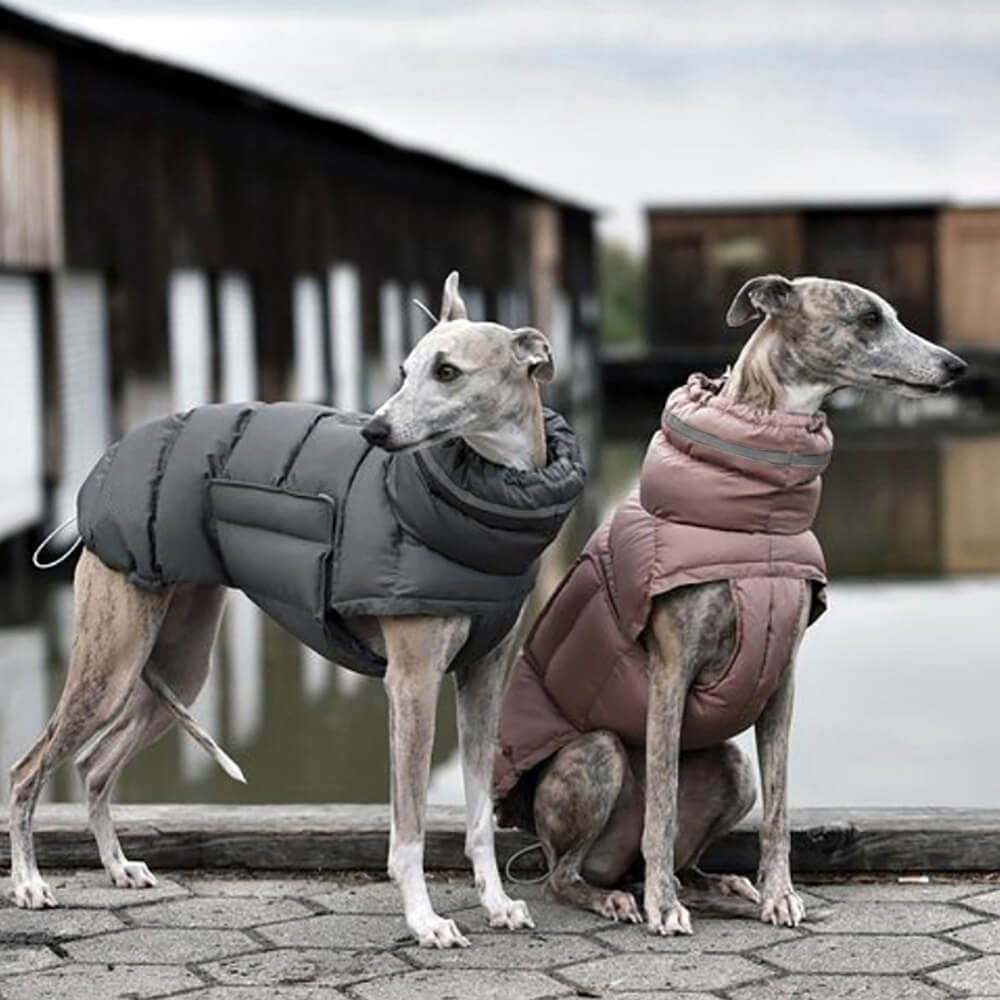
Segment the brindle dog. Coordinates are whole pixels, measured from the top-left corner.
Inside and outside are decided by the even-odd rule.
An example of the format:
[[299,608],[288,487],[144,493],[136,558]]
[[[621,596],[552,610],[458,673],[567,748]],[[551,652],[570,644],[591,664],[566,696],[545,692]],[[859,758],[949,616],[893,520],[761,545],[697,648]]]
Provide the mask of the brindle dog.
[[[681,883],[748,900],[763,921],[796,927],[806,914],[804,904],[794,889],[790,873],[787,804],[788,739],[793,705],[794,671],[792,663],[754,727],[763,788],[763,817],[760,832],[761,856],[756,886],[738,875],[705,875],[696,865],[706,847],[748,813],[756,797],[751,762],[734,743],[681,754],[678,746],[687,692],[695,681],[710,685],[713,673],[730,661],[736,639],[737,616],[728,581],[682,587],[655,599],[646,631],[650,673],[646,753],[627,751],[617,736],[607,731],[589,732],[564,747],[542,766],[533,799],[534,825],[550,863],[549,888],[559,899],[615,918],[638,922],[643,918],[632,894],[617,888],[637,858],[639,843],[645,863],[645,914],[652,932],[668,935],[692,933],[689,912],[678,898],[675,871]],[[809,277],[792,280],[772,275],[751,279],[737,294],[726,317],[733,327],[764,316],[735,363],[722,394],[728,398],[769,410],[814,413],[833,390],[845,386],[884,389],[915,398],[935,393],[958,378],[967,367],[961,359],[904,328],[890,305],[873,292],[845,282]],[[809,601],[804,599],[794,650],[806,627]]]

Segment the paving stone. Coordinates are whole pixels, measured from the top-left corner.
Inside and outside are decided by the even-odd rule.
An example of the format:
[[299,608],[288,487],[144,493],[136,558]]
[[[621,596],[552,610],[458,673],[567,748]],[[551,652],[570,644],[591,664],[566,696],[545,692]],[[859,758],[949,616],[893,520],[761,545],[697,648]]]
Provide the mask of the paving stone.
[[311,915],[313,911],[293,900],[275,897],[261,899],[244,897],[226,897],[222,898],[189,898],[125,910],[131,923],[137,926],[194,927],[243,928]]
[[72,959],[82,962],[123,963],[163,962],[172,963],[195,963],[259,949],[257,944],[240,931],[212,929],[135,928],[114,934],[108,934],[68,943],[65,947]]
[[202,964],[199,968],[221,984],[232,986],[279,986],[295,984],[307,984],[315,986],[335,986],[408,971],[411,967],[391,954],[372,952],[361,953],[339,952],[322,949],[275,949],[268,951]]
[[977,918],[963,909],[939,903],[927,903],[921,904],[893,902],[858,902],[850,901],[834,906],[822,921],[818,921],[810,928],[817,933],[872,933],[897,934],[933,934],[969,923]]
[[0,977],[39,969],[58,964],[60,960],[51,949],[42,945],[20,947],[3,944],[0,948]]
[[330,986],[306,985],[308,986],[268,986],[264,987],[242,986],[215,986],[182,994],[182,1000],[332,1000],[346,995]]
[[1000,920],[995,920],[954,931],[947,936],[968,945],[981,951],[988,952],[1000,953]]
[[0,909],[0,941],[51,940],[65,940],[122,929],[126,925],[111,912],[61,908],[37,910],[28,910],[11,906]]
[[195,895],[228,898],[300,898],[331,891],[339,885],[334,879],[284,877],[280,878],[260,877],[252,874],[241,878],[223,877],[202,877],[191,879],[183,879],[183,885]]
[[976,958],[927,974],[930,978],[954,989],[995,997],[1000,996],[1000,956],[991,955],[986,957]]
[[108,908],[136,905],[142,903],[157,902],[167,899],[187,896],[188,892],[177,880],[157,875],[158,886],[139,889],[123,889],[113,886],[103,869],[69,874],[44,874],[61,906]]
[[900,936],[878,935],[829,934],[816,935],[758,950],[755,955],[792,972],[865,973],[886,974],[912,972],[943,962],[961,958],[965,954],[956,947],[932,938],[913,935]]
[[693,920],[693,936],[666,937],[649,933],[646,925],[617,924],[596,935],[601,940],[618,949],[631,952],[692,951],[721,952],[739,952],[800,937],[802,932],[789,928],[779,928],[751,919],[702,918]]
[[[577,933],[616,926],[612,921],[595,913],[550,900],[525,900],[538,930],[544,932]],[[469,929],[478,930],[488,926],[485,911],[477,904],[449,914]]]
[[626,954],[585,962],[560,969],[560,976],[581,987],[599,992],[619,989],[643,991],[672,988],[696,991],[723,989],[743,984],[769,975],[769,971],[738,956],[719,954],[708,956],[693,952],[673,953],[658,953]]
[[817,884],[809,887],[810,891],[823,898],[833,901],[849,900],[853,902],[868,902],[877,901],[914,903],[935,902],[946,902],[977,894],[987,888],[987,884],[965,883],[936,883],[918,884],[890,882]]
[[365,1000],[463,1000],[474,997],[478,1000],[532,1000],[543,997],[573,996],[575,992],[543,974],[535,972],[497,970],[485,977],[481,971],[467,970],[421,970],[403,975],[357,985],[351,988],[351,993]]
[[415,945],[404,950],[411,963],[419,965],[444,968],[544,968],[548,969],[608,953],[600,945],[582,936],[566,934],[555,934],[526,930],[499,930],[467,935],[472,948],[439,950],[422,948]]
[[257,933],[276,944],[285,946],[298,947],[357,949],[388,948],[409,942],[412,938],[402,916],[382,916],[326,914],[270,925],[260,929]]
[[964,905],[971,907],[979,911],[990,914],[1000,915],[1000,890],[995,890],[981,895],[977,894],[963,900]]
[[203,981],[181,966],[148,964],[117,964],[112,967],[105,965],[68,964],[63,967],[4,980],[2,987],[4,1000],[64,1000],[78,998],[92,1000],[143,1000],[201,986]]
[[947,993],[924,983],[895,976],[822,975],[793,975],[755,984],[728,992],[731,1000],[838,1000],[945,1000]]
[[[341,887],[311,895],[310,900],[333,912],[344,913],[402,914],[402,897],[399,889],[393,882],[372,882]],[[431,901],[439,914],[451,916],[459,909],[479,907],[478,898],[470,879],[465,880],[443,881],[429,880],[428,884]]]
[[616,990],[612,993],[606,994],[607,997],[613,997],[613,1000],[662,1000],[700,1000],[716,1000],[716,995],[700,992],[677,991],[669,988],[669,990],[660,990],[636,992],[620,992]]

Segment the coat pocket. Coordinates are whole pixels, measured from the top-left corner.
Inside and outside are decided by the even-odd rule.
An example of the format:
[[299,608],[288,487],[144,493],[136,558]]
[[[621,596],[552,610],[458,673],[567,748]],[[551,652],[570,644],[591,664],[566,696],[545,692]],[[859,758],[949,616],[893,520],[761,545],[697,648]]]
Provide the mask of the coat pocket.
[[253,596],[268,598],[309,612],[316,621],[323,622],[328,608],[331,567],[336,525],[336,502],[328,496],[299,494],[273,487],[225,479],[210,479],[208,487],[210,521],[214,526],[220,555],[231,584]]

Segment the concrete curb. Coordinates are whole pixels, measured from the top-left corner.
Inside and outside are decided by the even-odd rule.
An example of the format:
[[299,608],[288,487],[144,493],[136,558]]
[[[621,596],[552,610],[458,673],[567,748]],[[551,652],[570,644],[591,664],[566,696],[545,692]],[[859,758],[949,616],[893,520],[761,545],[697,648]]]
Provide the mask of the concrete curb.
[[[388,844],[389,813],[385,805],[297,805],[237,806],[159,805],[116,806],[115,820],[126,853],[160,869],[261,869],[309,871],[384,870]],[[1000,871],[1000,810],[919,809],[905,810],[819,810],[792,811],[792,868],[799,873]],[[98,866],[97,852],[87,826],[85,809],[79,805],[52,805],[40,807],[36,827],[37,852],[41,866],[68,868]],[[456,807],[434,807],[429,812],[426,842],[426,867],[431,870],[465,868],[463,809]],[[707,870],[754,871],[757,861],[756,824],[747,822],[713,845],[703,860]],[[501,830],[496,837],[501,864],[516,850],[535,841],[529,834]],[[543,860],[540,852],[531,852],[517,862],[518,872],[540,871]],[[0,837],[0,865],[9,866],[9,842]]]

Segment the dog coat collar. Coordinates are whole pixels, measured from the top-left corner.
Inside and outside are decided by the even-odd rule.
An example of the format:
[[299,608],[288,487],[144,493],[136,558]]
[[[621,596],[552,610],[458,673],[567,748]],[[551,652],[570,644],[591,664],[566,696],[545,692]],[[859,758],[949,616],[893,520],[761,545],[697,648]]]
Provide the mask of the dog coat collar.
[[650,513],[672,521],[730,531],[762,531],[792,535],[809,529],[815,517],[820,497],[820,476],[831,460],[832,436],[823,414],[808,415],[769,411],[723,398],[719,395],[724,382],[696,374],[669,396],[659,426],[650,443],[640,476],[640,496],[643,507]]
[[[429,547],[464,565],[506,575],[523,572],[552,540],[582,491],[586,475],[575,436],[561,415],[545,409],[546,464],[538,470],[518,470],[489,462],[460,439],[406,455],[393,456],[389,470],[388,491],[400,521]],[[496,530],[507,532],[507,543],[498,550]]]

